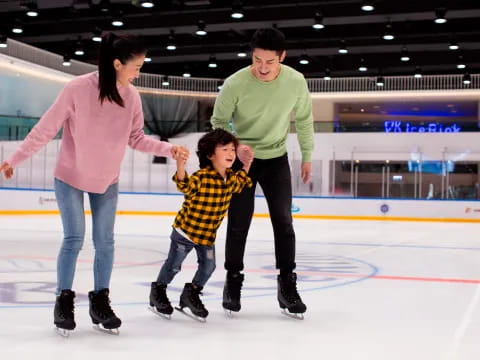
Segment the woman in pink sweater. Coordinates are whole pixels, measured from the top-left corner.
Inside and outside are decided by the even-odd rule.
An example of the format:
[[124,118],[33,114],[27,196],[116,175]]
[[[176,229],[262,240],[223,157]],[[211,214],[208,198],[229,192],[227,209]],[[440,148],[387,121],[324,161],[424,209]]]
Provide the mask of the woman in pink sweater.
[[61,92],[55,102],[42,117],[19,147],[0,167],[7,180],[13,176],[13,169],[38,151],[54,137],[63,126],[63,136],[55,170],[55,192],[64,230],[64,238],[57,260],[57,294],[54,312],[54,323],[61,335],[67,336],[76,326],[74,319],[74,293],[72,286],[78,254],[83,244],[85,232],[85,221],[83,199],[85,191],[89,196],[92,214],[95,255],[93,267],[94,273],[94,289],[88,295],[90,303],[89,312],[93,323],[110,332],[118,333],[121,321],[110,308],[109,285],[113,265],[114,245],[113,233],[118,193],[118,182],[120,167],[127,145],[137,150],[159,156],[188,157],[188,149],[145,136],[143,129],[144,123],[140,94],[130,83],[138,77],[147,51],[134,36],[118,36],[110,33],[103,36],[100,48],[98,71],[80,76],[69,82]]

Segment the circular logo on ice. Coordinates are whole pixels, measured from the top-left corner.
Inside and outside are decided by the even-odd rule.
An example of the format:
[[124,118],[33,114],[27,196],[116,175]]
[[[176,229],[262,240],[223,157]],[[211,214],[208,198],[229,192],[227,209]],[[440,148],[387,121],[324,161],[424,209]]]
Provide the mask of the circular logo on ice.
[[296,269],[299,285],[302,290],[326,288],[341,286],[364,280],[376,274],[378,270],[374,265],[358,259],[334,255],[302,254],[298,254],[296,261],[297,265]]
[[382,204],[380,207],[380,211],[384,214],[386,214],[389,210],[389,206],[386,204]]
[[[375,275],[378,271],[377,267],[371,264],[358,259],[334,255],[298,254],[296,263],[297,267],[295,271],[297,275],[298,288],[304,291],[318,290],[347,285],[367,279]],[[245,277],[248,278],[248,283],[244,283],[244,289],[251,296],[257,296],[264,295],[268,292],[276,290],[276,282],[278,271],[274,266],[264,266],[257,270],[251,269],[245,272]],[[223,281],[218,285],[223,287]]]
[[301,210],[299,206],[298,206],[293,203],[292,202],[291,211],[293,213],[301,212],[299,211]]

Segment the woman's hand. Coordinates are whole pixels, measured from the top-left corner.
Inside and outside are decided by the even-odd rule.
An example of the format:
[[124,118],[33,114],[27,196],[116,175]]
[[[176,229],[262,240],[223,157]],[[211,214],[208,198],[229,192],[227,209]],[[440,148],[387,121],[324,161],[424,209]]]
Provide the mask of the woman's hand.
[[13,177],[14,172],[13,167],[9,166],[11,165],[6,162],[3,162],[0,166],[0,173],[2,173],[3,171],[4,176],[7,180]]
[[178,160],[176,161],[181,160],[185,161],[188,159],[189,155],[189,150],[186,148],[182,146],[174,145],[171,150],[171,152],[173,159]]

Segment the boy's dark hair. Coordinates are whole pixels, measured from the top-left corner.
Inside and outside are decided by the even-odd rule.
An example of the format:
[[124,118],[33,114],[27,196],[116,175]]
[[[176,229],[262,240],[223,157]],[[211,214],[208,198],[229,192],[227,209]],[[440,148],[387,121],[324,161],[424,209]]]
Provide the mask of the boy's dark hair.
[[276,51],[279,56],[281,55],[284,50],[286,50],[286,42],[284,34],[279,30],[275,28],[263,28],[255,31],[251,41],[251,50],[253,51],[257,48],[261,49],[266,50]]
[[197,155],[199,158],[200,168],[204,168],[208,166],[212,166],[211,160],[208,157],[214,154],[215,150],[218,145],[225,145],[231,143],[233,143],[236,149],[239,143],[237,138],[229,132],[222,129],[216,129],[207,133],[201,137],[198,143]]
[[102,104],[106,100],[114,102],[123,107],[124,103],[117,89],[116,72],[113,63],[117,58],[123,65],[137,56],[145,55],[147,50],[142,41],[137,36],[129,35],[117,35],[113,33],[106,33],[102,38],[100,46],[98,62],[99,82],[99,99]]

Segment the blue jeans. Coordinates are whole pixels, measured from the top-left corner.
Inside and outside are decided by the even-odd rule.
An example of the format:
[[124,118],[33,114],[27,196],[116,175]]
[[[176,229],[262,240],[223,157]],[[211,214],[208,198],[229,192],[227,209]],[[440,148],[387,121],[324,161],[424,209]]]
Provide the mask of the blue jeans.
[[215,254],[215,247],[213,246],[200,245],[193,242],[186,238],[174,229],[173,228],[171,235],[171,242],[168,256],[162,267],[158,276],[157,281],[159,284],[168,285],[173,279],[176,274],[181,270],[181,266],[184,260],[191,250],[195,248],[197,255],[198,268],[192,281],[193,284],[198,287],[203,288],[211,276],[216,267]]
[[[83,245],[85,234],[84,191],[75,188],[55,178],[55,193],[62,220],[64,232],[64,237],[57,261],[57,296],[63,290],[72,288],[78,254]],[[118,195],[118,184],[113,184],[102,194],[88,193],[92,213],[93,241],[95,250],[94,265],[94,291],[98,291],[109,287],[114,257],[114,238],[113,234]]]

